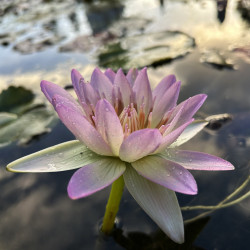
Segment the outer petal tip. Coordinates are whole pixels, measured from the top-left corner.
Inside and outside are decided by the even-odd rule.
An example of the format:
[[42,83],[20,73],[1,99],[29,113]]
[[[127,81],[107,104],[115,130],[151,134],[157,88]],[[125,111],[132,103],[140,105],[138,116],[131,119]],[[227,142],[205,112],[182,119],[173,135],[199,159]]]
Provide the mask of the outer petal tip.
[[224,161],[227,162],[228,170],[235,170],[235,168],[230,162]]
[[67,188],[68,194],[71,199],[77,199],[86,197],[98,191],[103,189],[111,184],[123,174],[126,168],[124,163],[116,159],[107,158],[94,163],[86,165],[78,170],[74,173],[70,180]]
[[48,81],[44,80],[42,80],[40,84],[41,88],[41,90],[49,101],[50,102],[52,102],[52,98],[55,92],[53,89],[55,88],[56,91],[57,86],[54,84]]
[[200,98],[200,105],[201,107],[203,103],[204,103],[208,96],[205,94],[199,94],[196,96]]

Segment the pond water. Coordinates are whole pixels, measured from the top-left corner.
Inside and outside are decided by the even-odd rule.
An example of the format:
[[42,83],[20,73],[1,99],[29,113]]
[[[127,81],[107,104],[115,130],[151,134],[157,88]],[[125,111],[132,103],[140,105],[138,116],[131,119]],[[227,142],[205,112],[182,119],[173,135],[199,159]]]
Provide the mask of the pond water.
[[[249,177],[250,161],[250,33],[250,7],[248,1],[240,0],[185,0],[165,0],[160,1],[144,0],[109,1],[33,0],[2,0],[0,8],[0,112],[11,112],[12,116],[4,114],[0,124],[0,249],[12,250],[47,249],[226,249],[248,249],[250,242],[250,197],[232,206],[218,210],[204,217],[186,225],[186,243],[180,246],[168,240],[125,189],[118,215],[117,224],[113,237],[103,237],[98,230],[101,223],[110,189],[107,188],[89,197],[74,201],[69,199],[67,193],[67,184],[74,171],[44,174],[18,174],[6,172],[5,166],[15,159],[59,143],[74,139],[74,137],[57,118],[40,91],[40,81],[44,79],[60,84],[72,92],[70,85],[70,69],[77,68],[87,80],[94,67],[111,67],[115,69],[148,66],[149,77],[153,88],[166,74],[175,74],[182,84],[179,102],[200,92],[208,95],[206,102],[197,114],[197,118],[210,120],[209,126],[190,141],[182,145],[183,149],[196,150],[216,155],[230,161],[235,167],[235,171],[221,172],[192,172],[197,181],[199,191],[198,195],[192,196],[178,194],[180,206],[209,205],[216,205],[240,186]],[[197,210],[193,212],[182,211],[185,221],[205,211]],[[237,197],[249,191],[249,183]]]

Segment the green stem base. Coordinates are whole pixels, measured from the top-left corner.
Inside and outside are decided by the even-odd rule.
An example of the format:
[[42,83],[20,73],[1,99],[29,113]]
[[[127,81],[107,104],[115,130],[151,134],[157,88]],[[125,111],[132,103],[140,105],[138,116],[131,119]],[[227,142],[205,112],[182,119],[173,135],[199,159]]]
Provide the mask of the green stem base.
[[119,209],[119,206],[123,192],[124,185],[124,181],[123,176],[120,176],[117,180],[113,182],[109,198],[108,202],[106,206],[106,209],[101,230],[104,234],[108,234],[107,235],[111,233],[114,226],[115,220],[116,215]]

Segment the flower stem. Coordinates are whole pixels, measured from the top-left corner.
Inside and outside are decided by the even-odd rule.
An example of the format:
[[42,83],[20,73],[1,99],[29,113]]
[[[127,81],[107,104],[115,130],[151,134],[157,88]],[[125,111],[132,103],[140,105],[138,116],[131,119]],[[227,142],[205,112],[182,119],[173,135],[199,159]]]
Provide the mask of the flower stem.
[[119,209],[119,206],[123,192],[124,185],[124,181],[123,176],[120,176],[117,180],[113,182],[109,198],[108,202],[106,206],[106,209],[101,230],[102,232],[106,234],[110,234],[114,226],[115,218],[117,213]]

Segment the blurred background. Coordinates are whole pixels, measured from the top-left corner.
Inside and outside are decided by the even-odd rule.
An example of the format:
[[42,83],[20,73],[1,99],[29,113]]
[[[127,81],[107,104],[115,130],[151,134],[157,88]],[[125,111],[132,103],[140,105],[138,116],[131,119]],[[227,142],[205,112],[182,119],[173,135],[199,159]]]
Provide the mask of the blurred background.
[[[56,144],[75,138],[59,120],[40,90],[40,81],[44,79],[59,84],[73,94],[70,75],[71,68],[79,70],[85,79],[89,79],[93,69],[97,66],[104,70],[109,67],[115,70],[123,68],[125,73],[131,67],[141,68],[147,66],[153,89],[166,74],[175,74],[182,84],[179,102],[195,94],[206,93],[208,98],[196,117],[209,120],[209,125],[193,139],[181,147],[185,149],[201,151],[224,158],[234,164],[236,170],[225,172],[192,172],[198,183],[199,192],[197,196],[178,195],[180,205],[185,206],[217,204],[241,185],[249,175],[250,159],[250,0],[89,0],[0,0],[0,249],[7,250],[52,249],[56,250],[95,249],[248,249],[250,242],[250,197],[231,207],[218,210],[206,217],[195,221],[186,225],[186,244],[179,246],[170,241],[141,209],[125,189],[117,221],[117,227],[112,237],[106,238],[98,233],[109,192],[108,188],[84,199],[73,201],[68,198],[66,188],[73,171],[45,174],[17,174],[9,173],[4,169],[8,163],[18,158]],[[184,212],[184,219],[192,218],[203,211]],[[244,190],[249,191],[249,184]]]

